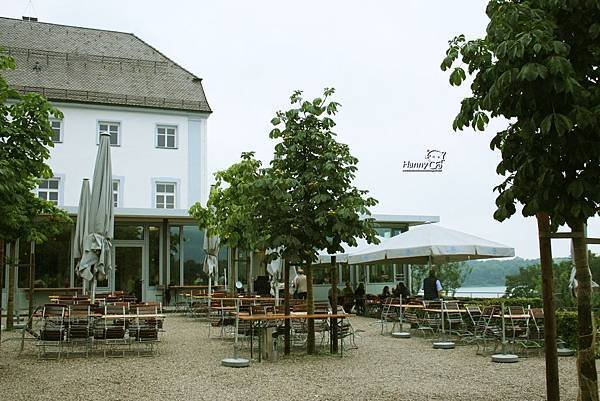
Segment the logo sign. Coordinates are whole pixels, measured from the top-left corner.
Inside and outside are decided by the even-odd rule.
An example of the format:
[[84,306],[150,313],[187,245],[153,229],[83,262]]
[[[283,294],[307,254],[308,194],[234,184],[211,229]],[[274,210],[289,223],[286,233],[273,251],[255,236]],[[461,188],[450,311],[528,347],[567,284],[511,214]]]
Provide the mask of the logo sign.
[[427,150],[424,159],[419,161],[415,161],[405,160],[403,163],[402,172],[442,172],[443,164],[445,160],[446,153],[445,151],[435,150]]

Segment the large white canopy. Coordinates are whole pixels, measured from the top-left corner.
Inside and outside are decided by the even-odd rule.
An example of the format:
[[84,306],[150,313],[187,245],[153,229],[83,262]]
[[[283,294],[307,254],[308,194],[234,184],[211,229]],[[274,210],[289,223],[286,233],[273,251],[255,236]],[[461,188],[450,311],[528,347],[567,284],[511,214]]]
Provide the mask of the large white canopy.
[[430,262],[435,264],[476,259],[511,257],[515,255],[514,248],[465,233],[443,227],[436,224],[428,224],[412,228],[408,231],[386,240],[377,245],[370,246],[352,253],[348,257],[348,264],[355,264],[393,262],[420,264],[426,264]]
[[[348,256],[353,253],[358,252],[365,249],[369,247],[374,244],[369,244],[366,239],[362,238],[356,238],[357,244],[356,246],[351,246],[344,242],[341,245],[345,252],[339,252],[333,255],[328,254],[326,250],[320,250],[318,253],[318,264],[326,264],[331,263],[331,257],[335,255],[337,263],[348,263]],[[377,236],[380,241],[381,242],[385,240],[383,237]]]

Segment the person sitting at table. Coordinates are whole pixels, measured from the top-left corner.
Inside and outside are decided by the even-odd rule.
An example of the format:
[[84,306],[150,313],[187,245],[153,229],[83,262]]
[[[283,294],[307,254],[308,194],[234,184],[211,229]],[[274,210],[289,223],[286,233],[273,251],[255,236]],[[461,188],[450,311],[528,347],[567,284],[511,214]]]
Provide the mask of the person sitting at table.
[[379,297],[380,297],[380,301],[381,299],[382,301],[390,297],[391,297],[391,295],[390,290],[388,285],[384,286],[382,292]]
[[402,297],[402,300],[406,300],[410,295],[410,294],[407,287],[405,286],[404,282],[399,282],[393,291],[394,298],[395,297]]
[[343,298],[343,306],[344,310],[346,313],[350,313],[353,305],[354,305],[354,292],[350,284],[351,283],[347,281],[344,288],[342,292]]
[[358,286],[354,292],[356,311],[357,314],[363,315],[365,310],[365,300],[366,292],[364,287],[364,283],[360,282]]
[[423,280],[424,300],[436,300],[441,298],[443,289],[439,280],[436,276],[436,272],[432,269],[429,273],[429,276]]

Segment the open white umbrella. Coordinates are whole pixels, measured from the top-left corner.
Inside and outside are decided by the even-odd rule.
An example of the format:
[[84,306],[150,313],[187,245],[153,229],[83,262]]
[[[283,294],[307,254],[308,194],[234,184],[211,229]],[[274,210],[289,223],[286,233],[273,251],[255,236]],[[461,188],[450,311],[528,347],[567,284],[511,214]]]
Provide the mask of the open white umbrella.
[[[84,178],[82,184],[78,208],[75,235],[73,243],[73,257],[77,259],[82,257],[84,253],[84,242],[89,233],[89,218],[90,194],[89,179]],[[84,279],[83,282],[83,294],[86,294],[87,288],[88,280]],[[78,263],[77,271],[79,271],[79,261]]]
[[357,264],[391,262],[411,263],[416,264],[439,263],[479,259],[511,257],[515,255],[514,248],[465,233],[447,228],[434,224],[429,224],[416,227],[408,231],[383,241],[379,244],[368,247],[350,254],[348,258],[348,264]]
[[[215,235],[208,235],[208,230],[205,230],[204,239],[204,243],[203,247],[205,254],[204,264],[203,268],[204,272],[208,275],[208,291],[209,297],[212,293],[212,280],[213,276],[218,275],[218,257],[220,241],[219,237]],[[209,302],[210,304],[210,297]]]
[[[318,253],[318,264],[327,264],[331,263],[331,257],[334,256],[336,257],[336,263],[348,263],[348,255],[358,252],[367,248],[373,244],[369,244],[366,239],[362,238],[356,238],[357,246],[352,246],[344,242],[341,245],[344,250],[343,252],[339,252],[335,254],[328,254],[326,250],[320,250]],[[382,236],[377,236],[380,242],[385,240]]]
[[89,233],[84,242],[84,253],[78,271],[80,276],[85,280],[92,281],[91,300],[94,301],[97,279],[103,280],[112,268],[112,241],[114,234],[114,210],[112,184],[112,172],[110,152],[110,135],[106,133],[101,133],[100,140],[94,171],[89,212]]

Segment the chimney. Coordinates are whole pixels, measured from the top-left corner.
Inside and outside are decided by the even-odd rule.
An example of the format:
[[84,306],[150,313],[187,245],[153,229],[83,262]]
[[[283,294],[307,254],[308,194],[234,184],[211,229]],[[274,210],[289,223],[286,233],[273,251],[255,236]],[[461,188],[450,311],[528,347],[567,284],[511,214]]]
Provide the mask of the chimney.
[[22,16],[22,20],[24,21],[37,22],[38,20],[38,18],[36,17]]

